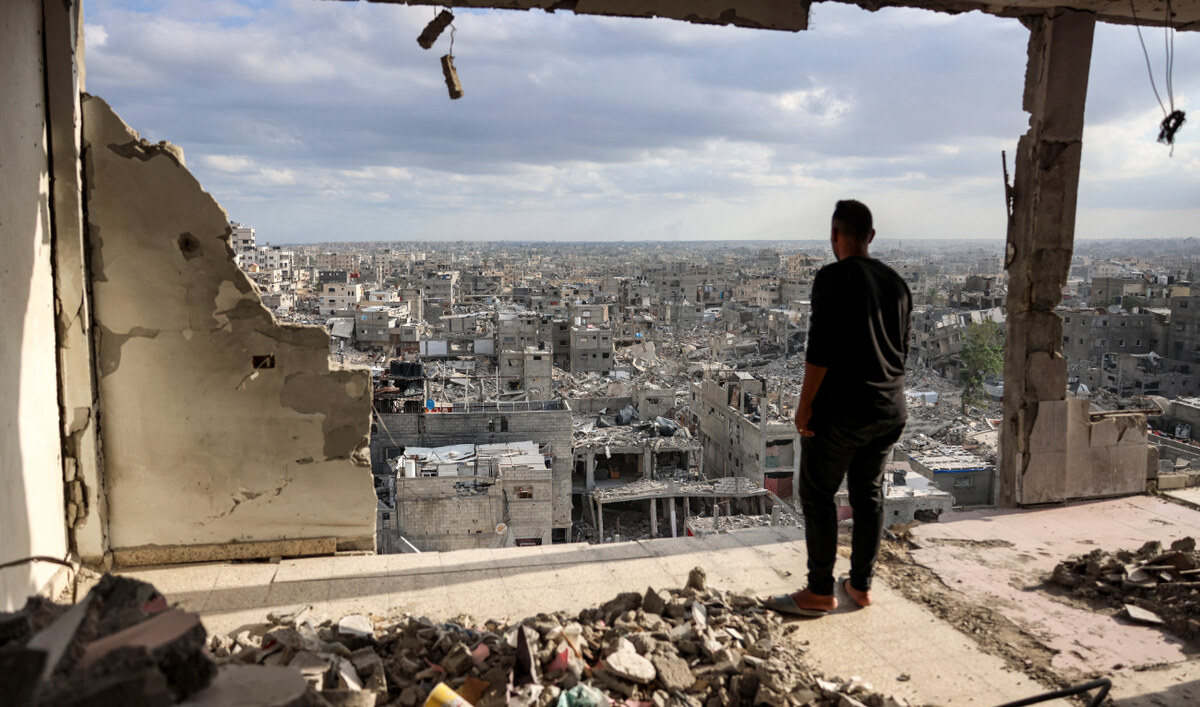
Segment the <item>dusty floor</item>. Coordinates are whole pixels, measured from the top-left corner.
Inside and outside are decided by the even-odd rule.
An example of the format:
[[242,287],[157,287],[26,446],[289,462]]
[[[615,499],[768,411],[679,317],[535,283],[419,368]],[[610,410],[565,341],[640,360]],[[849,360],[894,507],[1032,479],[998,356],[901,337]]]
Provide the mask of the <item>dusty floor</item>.
[[[1193,647],[1159,628],[1137,624],[1112,611],[1099,611],[1067,596],[1048,580],[1057,562],[1099,548],[1111,551],[1138,547],[1151,540],[1168,543],[1189,536],[1200,537],[1200,511],[1150,496],[1140,496],[1059,507],[1018,511],[973,511],[943,516],[942,522],[912,528],[909,556],[921,569],[894,562],[884,571],[905,574],[935,575],[943,587],[952,588],[951,609],[938,610],[945,592],[935,591],[921,600],[940,614],[979,637],[982,648],[1006,657],[1009,663],[1027,660],[1030,673],[1073,683],[1095,676],[1113,676],[1117,704],[1200,705],[1200,684]],[[1158,685],[1161,694],[1153,699],[1134,700],[1148,680]],[[988,624],[971,625],[998,617],[1002,624],[992,632]]]
[[[822,619],[797,622],[789,637],[816,669],[845,678],[860,677],[880,691],[933,705],[996,705],[1095,676],[1112,677],[1118,706],[1129,707],[1200,704],[1200,671],[1180,644],[1161,632],[1069,606],[1042,589],[1054,564],[1080,549],[1156,536],[1165,541],[1188,534],[1200,535],[1200,512],[1149,497],[1034,511],[951,514],[941,523],[915,527],[910,539],[885,544],[875,606],[861,611],[844,607]],[[461,614],[509,621],[550,608],[573,611],[608,600],[620,592],[682,585],[691,567],[704,566],[714,587],[763,595],[795,590],[803,585],[806,554],[801,532],[794,528],[760,528],[706,537],[650,540],[596,546],[579,544],[435,554],[333,557],[286,560],[282,564],[228,563],[134,570],[126,573],[154,583],[172,600],[201,613],[210,631],[228,632],[262,620],[268,610],[310,603],[329,616],[359,612],[385,616],[409,612],[445,619]]]

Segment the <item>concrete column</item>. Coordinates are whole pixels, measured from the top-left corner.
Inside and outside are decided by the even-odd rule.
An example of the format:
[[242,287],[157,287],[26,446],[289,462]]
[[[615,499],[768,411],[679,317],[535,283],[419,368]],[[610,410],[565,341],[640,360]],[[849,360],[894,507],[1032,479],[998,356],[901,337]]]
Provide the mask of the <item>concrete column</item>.
[[597,499],[596,504],[596,511],[599,537],[598,542],[603,544],[604,540],[603,509],[603,505]]
[[657,537],[657,499],[649,499],[649,512],[651,533],[652,537]]
[[1062,321],[1055,311],[1068,275],[1072,253],[1085,103],[1095,21],[1095,14],[1059,9],[1023,20],[1031,30],[1023,107],[1031,114],[1029,130],[1019,141],[1015,157],[1015,172],[1007,236],[1006,263],[1009,279],[1006,307],[1005,388],[997,503],[1005,508],[1022,504],[1021,480],[1029,462],[1029,439],[1041,401],[1064,400],[1066,393],[1066,362],[1062,355]]
[[588,448],[585,454],[585,492],[590,493],[594,490],[595,484],[595,461],[594,450]]
[[667,499],[669,506],[671,533],[672,538],[678,537],[677,530],[676,499],[674,497]]
[[642,455],[642,479],[653,479],[654,459],[654,453],[650,447],[644,447]]

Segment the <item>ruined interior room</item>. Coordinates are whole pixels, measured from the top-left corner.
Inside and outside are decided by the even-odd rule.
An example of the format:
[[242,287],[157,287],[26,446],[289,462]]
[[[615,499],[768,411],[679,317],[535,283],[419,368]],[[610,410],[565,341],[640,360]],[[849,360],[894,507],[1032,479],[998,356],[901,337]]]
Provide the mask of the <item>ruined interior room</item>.
[[[628,546],[540,547],[555,569],[537,568],[511,551],[469,550],[455,567],[426,552],[410,565],[374,565],[378,503],[371,477],[372,388],[366,371],[330,366],[325,330],[277,322],[231,257],[229,216],[188,170],[186,146],[146,142],[103,97],[88,94],[81,0],[13,0],[0,4],[0,238],[6,246],[0,280],[0,464],[0,582],[5,610],[19,609],[30,595],[70,596],[82,570],[161,581],[171,601],[199,613],[208,601],[226,603],[205,617],[207,631],[233,631],[270,607],[327,604],[357,615],[375,610],[362,598],[382,596],[396,610],[454,615],[481,607],[497,615],[554,610],[547,600],[577,612],[625,590],[639,610],[648,600],[704,613],[690,597],[710,590],[689,568],[705,563],[714,588],[723,583],[742,592],[783,589],[797,582],[780,557],[796,563],[804,548],[798,529],[779,526],[711,536],[693,552],[680,539]],[[906,0],[892,5],[952,14],[977,11],[1023,23],[1030,30],[1023,105],[1031,120],[1011,159],[1005,265],[1009,278],[1001,453],[995,511],[964,520],[971,532],[1003,532],[1024,517],[1065,532],[1044,514],[1064,510],[1075,533],[1061,538],[1083,556],[1085,534],[1124,514],[1154,514],[1187,529],[1192,518],[1144,493],[1159,461],[1147,443],[1145,415],[1096,418],[1068,396],[1059,304],[1073,248],[1089,67],[1096,22],[1162,27],[1164,5],[1156,0],[1007,1]],[[966,704],[931,665],[939,651],[961,651],[963,662],[994,678],[992,693],[1014,699],[1090,675],[1119,671],[1110,652],[1102,665],[1071,657],[1051,604],[1025,607],[1054,634],[1052,647],[1034,655],[1045,674],[1010,673],[1021,650],[993,646],[987,653],[898,589],[884,589],[897,611],[875,613],[895,638],[924,629],[932,642],[900,653],[933,655],[910,673],[890,655],[864,667],[907,690],[933,685]],[[809,30],[807,1],[607,0],[563,4],[532,0],[393,1],[408,4],[657,18],[785,32]],[[1177,646],[1154,643],[1141,665],[1172,663],[1162,674],[1124,673],[1126,696],[1188,700],[1200,679]],[[952,548],[973,543],[942,523],[926,525],[927,543],[915,552],[972,591],[1012,589],[994,576],[968,572]],[[545,537],[570,527],[574,453],[568,452],[571,427],[565,420],[553,429],[555,482],[539,478],[551,516]],[[610,482],[639,474],[636,454],[602,455],[584,470]],[[846,613],[831,622],[869,654],[867,614]],[[1200,30],[1200,1],[1178,0],[1169,23],[1178,31]],[[776,454],[753,460],[770,471],[796,463],[764,433]],[[837,638],[817,627],[810,639],[833,656]],[[216,586],[230,567],[250,578],[236,588]],[[1104,500],[1105,512],[1065,502],[1133,495],[1131,500]],[[645,577],[676,594],[646,593]],[[404,593],[375,589],[385,580],[404,585]],[[1028,632],[1013,631],[1012,644],[1027,648]],[[463,411],[474,425],[494,414]],[[612,620],[623,615],[619,601],[606,609]],[[426,438],[454,434],[421,426]],[[226,669],[220,680],[245,679]]]

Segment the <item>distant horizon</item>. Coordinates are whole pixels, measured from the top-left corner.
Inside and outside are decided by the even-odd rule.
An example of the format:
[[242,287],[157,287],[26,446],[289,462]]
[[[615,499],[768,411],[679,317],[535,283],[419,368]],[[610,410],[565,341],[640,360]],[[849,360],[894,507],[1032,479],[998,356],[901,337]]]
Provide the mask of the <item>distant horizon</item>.
[[[282,241],[264,240],[261,245],[297,246],[408,243],[426,245],[453,244],[489,244],[498,243],[531,244],[581,245],[654,244],[665,245],[686,243],[767,244],[791,243],[829,245],[829,238],[777,239],[682,239],[660,240],[649,239],[577,240],[551,239],[473,239],[453,238],[440,240],[394,239],[368,239],[329,241]],[[1007,239],[992,237],[958,238],[923,237],[919,238],[877,237],[870,247],[876,251],[883,246],[900,245],[902,241],[917,244],[947,244],[951,242],[961,244],[992,243],[1005,244]],[[1137,237],[1139,247],[1156,242],[1177,242],[1200,241],[1200,236],[1154,237],[1156,236]],[[1120,244],[1129,242],[1130,238],[1108,237],[1078,237],[1074,240],[1098,244],[1105,243]],[[256,242],[260,240],[257,227],[247,223],[243,225],[256,229]]]

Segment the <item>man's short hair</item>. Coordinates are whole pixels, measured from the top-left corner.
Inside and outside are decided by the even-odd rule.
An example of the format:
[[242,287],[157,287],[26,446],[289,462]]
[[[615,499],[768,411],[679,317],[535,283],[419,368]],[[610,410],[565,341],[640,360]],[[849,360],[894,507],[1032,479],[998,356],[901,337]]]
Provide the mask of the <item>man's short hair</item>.
[[869,208],[864,204],[856,200],[839,200],[836,205],[832,219],[833,223],[843,235],[862,241],[868,241],[873,228],[873,219]]

